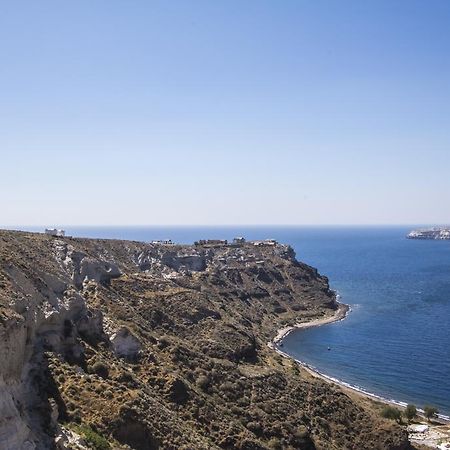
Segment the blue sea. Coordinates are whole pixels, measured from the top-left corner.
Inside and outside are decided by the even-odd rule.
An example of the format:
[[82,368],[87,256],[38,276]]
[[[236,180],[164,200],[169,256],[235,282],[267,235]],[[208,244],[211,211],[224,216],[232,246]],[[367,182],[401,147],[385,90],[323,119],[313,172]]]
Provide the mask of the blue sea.
[[273,238],[293,246],[299,259],[315,267],[329,278],[331,287],[340,294],[342,302],[351,305],[351,312],[345,320],[316,328],[294,331],[286,339],[282,350],[314,367],[319,371],[356,387],[388,399],[415,404],[420,407],[426,404],[436,405],[445,416],[450,414],[450,241],[422,241],[404,239],[410,228],[398,227],[224,227],[68,228],[67,232],[75,236],[127,239],[149,241],[156,239],[169,239],[181,243],[189,243],[202,238],[215,238],[230,239],[238,235],[253,239]]

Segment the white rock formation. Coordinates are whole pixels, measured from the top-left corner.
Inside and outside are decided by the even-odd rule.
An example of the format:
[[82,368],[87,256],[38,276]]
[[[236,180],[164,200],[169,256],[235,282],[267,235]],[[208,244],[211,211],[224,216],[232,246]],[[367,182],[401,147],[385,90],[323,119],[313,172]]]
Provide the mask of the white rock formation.
[[[41,282],[34,285],[19,268],[11,267],[7,271],[11,281],[17,288],[18,295],[10,301],[9,309],[0,315],[0,450],[45,450],[50,448],[49,436],[42,431],[39,420],[33,412],[36,406],[40,407],[42,400],[33,389],[32,374],[38,367],[43,348],[50,348],[54,351],[63,353],[68,347],[75,358],[82,356],[83,349],[76,339],[79,332],[103,334],[101,317],[88,310],[85,300],[80,292],[67,286],[71,280],[69,274],[59,276],[43,273],[39,275]],[[105,274],[118,274],[118,269],[98,263],[92,265],[89,260],[79,271],[79,277],[87,276],[102,281]],[[95,269],[100,265],[102,270]]]
[[23,318],[14,314],[9,317],[2,317],[0,325],[0,339],[2,343],[0,350],[0,450],[31,450],[37,447],[33,442],[34,436],[26,421],[25,415],[22,408],[25,403],[25,395],[21,381],[22,375],[25,370],[25,362],[29,353],[27,346],[27,327]]
[[140,342],[137,337],[133,335],[129,329],[125,327],[121,327],[120,329],[110,335],[110,341],[112,345],[114,352],[120,357],[128,359],[133,359],[137,358],[142,346]]

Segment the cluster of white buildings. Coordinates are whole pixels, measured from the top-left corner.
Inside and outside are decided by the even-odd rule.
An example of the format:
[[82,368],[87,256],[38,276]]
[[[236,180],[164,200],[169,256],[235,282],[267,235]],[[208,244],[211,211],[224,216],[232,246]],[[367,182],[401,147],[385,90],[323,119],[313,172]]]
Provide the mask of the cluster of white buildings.
[[[199,246],[207,246],[214,247],[230,245],[231,246],[239,246],[244,244],[248,241],[243,237],[235,237],[231,244],[227,240],[215,239],[203,239],[195,242],[194,245]],[[256,246],[273,246],[277,245],[277,241],[274,239],[267,239],[261,240],[249,241],[249,244]],[[66,233],[64,229],[49,228],[45,228],[45,234],[56,237],[65,237]],[[152,244],[167,245],[174,245],[173,241],[169,239],[164,240],[155,240],[151,242]],[[450,230],[448,230],[449,235],[448,237],[450,240]]]
[[450,227],[437,227],[433,228],[414,230],[410,232],[407,236],[407,238],[412,239],[420,239],[443,240],[450,240]]
[[[247,242],[244,237],[235,237],[232,242],[229,243],[227,240],[213,239],[204,239],[196,241],[194,244],[198,246],[208,246],[213,247],[228,246],[226,245],[233,246],[239,246],[244,244]],[[249,244],[256,246],[275,246],[278,242],[274,239],[266,239],[264,240],[248,241]]]
[[277,245],[278,242],[274,239],[264,239],[266,240],[258,241],[252,241],[251,243],[255,246],[273,246]]

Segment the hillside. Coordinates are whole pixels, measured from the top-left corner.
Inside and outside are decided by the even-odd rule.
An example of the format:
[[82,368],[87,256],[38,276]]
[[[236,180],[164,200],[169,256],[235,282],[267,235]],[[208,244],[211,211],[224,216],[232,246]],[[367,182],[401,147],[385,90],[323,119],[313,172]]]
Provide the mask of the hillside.
[[378,449],[388,450],[409,448],[405,431],[391,422],[386,422],[336,387],[311,377],[294,363],[274,353],[266,344],[281,326],[331,314],[338,307],[327,280],[314,269],[297,261],[292,249],[286,245],[186,246],[141,243],[128,241],[61,238],[29,233],[0,231],[0,448],[6,450],[107,448],[144,450],[163,449]]

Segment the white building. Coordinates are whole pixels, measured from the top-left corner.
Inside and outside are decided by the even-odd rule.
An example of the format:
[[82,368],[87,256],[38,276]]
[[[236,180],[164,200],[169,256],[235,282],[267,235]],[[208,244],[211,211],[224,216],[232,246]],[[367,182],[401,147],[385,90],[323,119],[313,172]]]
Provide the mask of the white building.
[[262,241],[252,241],[252,244],[255,246],[275,246],[277,245],[277,241],[274,239],[266,239]]
[[46,234],[57,237],[64,237],[65,235],[65,230],[59,229],[45,229],[45,234]]

